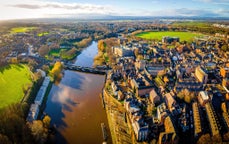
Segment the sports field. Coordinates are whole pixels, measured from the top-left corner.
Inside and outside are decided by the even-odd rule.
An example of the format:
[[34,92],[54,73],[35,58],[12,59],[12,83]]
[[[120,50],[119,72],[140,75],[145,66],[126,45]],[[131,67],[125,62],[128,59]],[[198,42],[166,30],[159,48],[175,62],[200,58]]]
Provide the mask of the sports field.
[[175,37],[179,37],[180,39],[180,41],[191,41],[194,37],[199,36],[204,36],[201,34],[189,32],[179,32],[167,31],[165,32],[143,32],[135,35],[135,36],[146,39],[150,39],[163,40],[161,39],[165,36]]
[[28,32],[32,30],[36,29],[36,27],[16,27],[11,29],[11,33],[23,33]]
[[38,34],[39,37],[44,36],[49,34],[49,32],[43,32]]
[[13,103],[20,102],[22,99],[24,94],[23,91],[23,87],[25,88],[32,83],[31,78],[31,73],[29,69],[26,65],[8,65],[10,66],[2,67],[0,69],[0,109],[8,105]]

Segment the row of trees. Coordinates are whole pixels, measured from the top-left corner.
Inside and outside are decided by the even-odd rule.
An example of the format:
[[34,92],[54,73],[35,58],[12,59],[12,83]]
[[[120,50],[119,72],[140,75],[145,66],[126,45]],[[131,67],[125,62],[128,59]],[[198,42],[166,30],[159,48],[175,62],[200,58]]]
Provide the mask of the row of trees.
[[61,52],[61,58],[64,59],[70,60],[76,57],[77,53],[76,55],[77,51],[77,49],[75,48],[74,48],[70,49],[71,50]]
[[31,123],[26,123],[25,118],[24,112],[24,107],[20,104],[14,104],[7,107],[0,112],[0,143],[3,144],[15,144],[13,143],[24,144],[29,143],[42,144],[46,142],[48,135],[48,130],[50,126],[50,123],[51,119],[49,116],[45,116],[43,120],[37,120]]
[[102,65],[107,64],[112,65],[115,61],[115,57],[113,53],[112,47],[114,46],[118,46],[120,44],[118,40],[119,39],[113,38],[108,38],[110,39],[99,40],[98,43],[98,53],[96,57],[95,55],[94,61],[94,65]]

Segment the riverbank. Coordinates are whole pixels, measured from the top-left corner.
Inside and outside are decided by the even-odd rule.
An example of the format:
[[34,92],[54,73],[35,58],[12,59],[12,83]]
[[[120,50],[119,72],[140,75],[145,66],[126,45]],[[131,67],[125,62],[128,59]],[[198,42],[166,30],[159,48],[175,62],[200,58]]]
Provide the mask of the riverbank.
[[128,124],[125,119],[126,119],[125,114],[125,110],[122,104],[123,103],[121,103],[107,92],[106,89],[103,89],[104,98],[106,105],[106,112],[109,125],[111,133],[112,140],[113,144],[120,144],[127,143],[131,144],[131,132],[129,129]]
[[[106,111],[104,109],[99,96],[103,87],[104,83],[105,75],[98,75],[79,72],[69,70],[65,70],[62,78],[59,84],[52,86],[51,90],[47,99],[46,106],[44,112],[52,118],[51,125],[54,125],[57,131],[56,135],[56,139],[57,143],[101,143],[104,141],[101,127],[101,123],[104,123],[107,128],[108,137],[107,142],[108,144],[112,143],[110,136],[110,131],[108,128],[108,123],[106,115]],[[97,43],[93,42],[88,48],[84,49],[76,59],[74,65],[85,67],[93,67],[93,59],[97,52]]]

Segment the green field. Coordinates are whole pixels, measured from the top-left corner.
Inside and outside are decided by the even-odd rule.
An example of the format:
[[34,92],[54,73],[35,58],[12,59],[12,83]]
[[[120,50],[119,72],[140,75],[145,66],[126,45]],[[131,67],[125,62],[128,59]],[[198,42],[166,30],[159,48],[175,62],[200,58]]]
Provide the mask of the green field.
[[26,87],[32,83],[31,78],[31,73],[28,67],[24,65],[11,65],[4,67],[0,68],[0,109],[8,105],[13,103],[20,102],[22,99],[24,94],[23,93],[23,87]]
[[151,39],[162,40],[162,38],[163,36],[178,37],[180,38],[180,41],[191,41],[194,37],[198,36],[202,36],[204,35],[190,32],[177,32],[168,31],[164,32],[143,32],[135,35],[135,36],[146,39]]
[[36,27],[16,27],[11,29],[11,33],[23,33],[28,32],[32,30],[36,29]]
[[39,33],[38,35],[39,37],[44,36],[49,34],[49,32],[42,32],[44,33]]
[[206,22],[196,21],[181,21],[183,22],[179,21],[181,22],[175,22],[171,24],[174,26],[187,26],[190,27],[188,26],[194,27],[192,26],[199,27],[209,27],[210,25],[210,24]]
[[67,49],[53,49],[49,51],[49,55],[52,56],[56,57],[60,57],[62,52],[67,51]]

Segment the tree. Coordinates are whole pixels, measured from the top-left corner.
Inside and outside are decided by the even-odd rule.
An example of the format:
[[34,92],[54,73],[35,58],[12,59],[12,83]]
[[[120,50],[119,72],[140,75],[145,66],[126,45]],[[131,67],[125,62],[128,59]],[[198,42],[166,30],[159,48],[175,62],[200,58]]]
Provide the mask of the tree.
[[49,70],[49,66],[47,65],[43,65],[42,67],[42,71],[43,70],[47,73]]
[[13,104],[15,105],[11,105],[2,110],[0,116],[0,133],[2,134],[0,137],[0,143],[2,143],[2,141],[7,141],[6,137],[13,143],[32,143],[33,141],[31,134],[31,132],[24,119],[24,115],[22,106],[19,104]]
[[186,103],[190,103],[195,97],[194,93],[189,91],[188,89],[184,89],[180,91],[177,95],[177,97],[181,99],[182,101],[183,99]]
[[139,50],[138,49],[134,49],[135,58],[136,56],[137,58],[139,54]]
[[105,52],[105,48],[104,45],[105,47],[104,40],[99,40],[98,43],[98,47],[99,51]]
[[223,140],[227,142],[229,142],[229,132],[225,133],[223,136]]
[[47,45],[42,45],[39,49],[38,51],[39,55],[44,57],[46,55],[49,53],[49,49]]
[[48,135],[47,134],[47,130],[48,129],[44,128],[42,121],[38,120],[36,120],[31,123],[33,124],[30,124],[31,131],[33,136],[34,136],[36,142],[40,144],[46,143],[45,142],[46,140]]
[[0,134],[0,140],[1,144],[12,144],[12,143],[6,135]]
[[221,51],[222,50],[225,52],[229,51],[229,48],[227,44],[225,44],[221,47]]
[[222,142],[222,138],[220,134],[216,134],[218,135],[214,135],[212,138],[212,141],[215,143],[221,143]]
[[212,143],[211,139],[210,134],[205,134],[201,136],[197,142],[197,144],[207,144]]
[[90,37],[88,38],[86,38],[81,41],[77,43],[77,47],[79,48],[83,48],[87,46],[92,42],[92,38]]
[[62,77],[61,70],[62,72],[63,67],[62,63],[59,61],[57,61],[54,65],[54,66],[51,71],[50,74],[52,78],[55,78],[53,79],[59,81]]
[[47,115],[42,119],[44,120],[42,120],[45,128],[49,128],[50,126],[51,118]]

